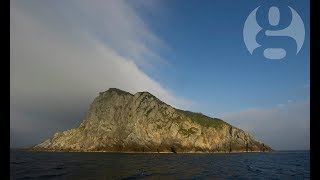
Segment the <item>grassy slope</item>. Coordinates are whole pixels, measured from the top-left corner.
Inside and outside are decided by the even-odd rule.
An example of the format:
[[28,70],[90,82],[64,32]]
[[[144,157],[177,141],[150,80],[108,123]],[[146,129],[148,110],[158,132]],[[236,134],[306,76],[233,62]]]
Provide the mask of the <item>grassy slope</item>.
[[224,124],[230,125],[229,124],[220,119],[216,118],[212,118],[202,114],[203,113],[197,113],[189,111],[179,110],[181,109],[175,109],[179,112],[190,118],[193,122],[197,123],[202,126],[207,127],[219,128],[220,127]]

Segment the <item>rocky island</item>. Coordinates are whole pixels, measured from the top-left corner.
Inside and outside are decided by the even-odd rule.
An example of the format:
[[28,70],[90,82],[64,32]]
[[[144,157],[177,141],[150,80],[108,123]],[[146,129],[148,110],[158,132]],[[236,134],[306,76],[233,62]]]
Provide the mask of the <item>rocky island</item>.
[[32,150],[41,151],[74,151],[89,152],[93,151],[112,152],[160,152],[189,153],[204,152],[208,153],[213,152],[264,152],[273,151],[270,147],[263,143],[254,139],[250,134],[223,121],[223,120],[206,116],[200,113],[196,113],[177,109],[163,102],[148,92],[140,92],[133,94],[114,88],[108,90],[100,93],[94,100],[85,119],[81,123],[79,127],[62,132],[55,133],[53,137],[31,148]]

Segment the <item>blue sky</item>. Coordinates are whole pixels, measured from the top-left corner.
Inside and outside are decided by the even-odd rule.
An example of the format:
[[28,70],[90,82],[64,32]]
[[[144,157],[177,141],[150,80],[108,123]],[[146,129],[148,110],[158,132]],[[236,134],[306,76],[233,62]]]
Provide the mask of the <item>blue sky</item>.
[[[184,1],[180,0],[150,1],[137,0],[129,1],[74,1],[32,1],[11,1],[10,23],[11,87],[11,146],[25,147],[50,137],[52,133],[77,126],[83,118],[90,104],[99,91],[104,91],[111,87],[117,87],[133,93],[147,90],[169,104],[184,109],[200,112],[215,117],[219,117],[230,123],[247,131],[276,149],[309,149],[310,92],[310,54],[309,50],[310,34],[309,1],[272,1],[250,0],[233,1],[229,0],[217,1],[204,0],[200,1]],[[247,51],[243,38],[243,27],[247,17],[257,6],[261,6],[256,17],[265,30],[271,28],[266,19],[270,5],[280,7],[280,27],[285,28],[291,20],[289,6],[296,10],[302,18],[305,28],[305,41],[299,53],[295,55],[296,45],[291,37],[265,38],[261,33],[256,39],[265,47],[284,47],[287,51],[287,57],[281,60],[271,60],[256,52],[252,55]]]
[[[201,3],[193,1],[187,3],[183,1],[170,1],[168,7],[169,13],[163,17],[159,17],[161,22],[165,21],[163,24],[157,25],[157,21],[150,21],[150,25],[162,40],[166,42],[171,51],[163,54],[164,58],[170,60],[170,65],[163,67],[157,75],[145,70],[151,77],[159,77],[161,84],[169,87],[183,96],[194,100],[212,109],[206,109],[206,112],[213,115],[229,111],[236,111],[248,107],[268,107],[283,103],[290,99],[297,101],[303,101],[308,99],[308,91],[303,87],[308,83],[310,71],[309,33],[307,33],[303,48],[297,56],[293,56],[284,60],[269,60],[260,55],[254,56],[250,55],[245,46],[242,35],[244,22],[251,11],[258,6],[265,5],[259,1],[239,1],[237,4],[232,1],[201,1]],[[305,1],[290,1],[289,5],[306,15],[302,17],[305,23],[306,31],[309,32],[309,21],[308,14],[309,4]],[[206,108],[201,105],[199,110]]]

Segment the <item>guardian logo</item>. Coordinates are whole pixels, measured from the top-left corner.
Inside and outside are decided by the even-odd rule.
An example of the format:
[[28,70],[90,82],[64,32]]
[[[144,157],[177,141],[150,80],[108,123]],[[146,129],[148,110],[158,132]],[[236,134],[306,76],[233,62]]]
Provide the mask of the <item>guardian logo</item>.
[[[277,30],[273,29],[269,30],[265,30],[264,34],[264,38],[284,36],[293,38],[296,44],[296,50],[295,54],[298,54],[302,47],[304,42],[305,36],[305,30],[303,21],[299,15],[294,9],[289,6],[292,16],[291,21],[287,27]],[[243,32],[244,41],[247,48],[251,55],[254,51],[254,50],[262,46],[262,45],[258,43],[256,39],[258,34],[263,28],[258,24],[257,20],[257,11],[259,10],[260,6],[259,6],[250,13],[245,22]],[[270,59],[281,59],[286,58],[287,52],[284,48],[274,47],[273,48],[267,47],[269,48],[264,48],[263,53],[264,57]],[[273,27],[278,27],[280,20],[280,11],[278,7],[274,6],[269,8],[268,17],[268,23]]]

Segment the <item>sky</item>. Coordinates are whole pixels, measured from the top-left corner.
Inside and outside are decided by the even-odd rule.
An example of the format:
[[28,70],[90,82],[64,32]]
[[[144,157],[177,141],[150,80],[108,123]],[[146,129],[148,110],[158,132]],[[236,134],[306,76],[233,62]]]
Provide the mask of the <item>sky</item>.
[[[277,150],[310,150],[310,5],[309,1],[287,0],[279,1],[244,0],[235,1],[227,0],[216,1],[204,0],[200,1],[166,0],[110,0],[106,1],[96,0],[90,1],[80,0],[58,1],[40,0],[11,0],[10,6],[10,147],[28,147],[51,137],[55,132],[77,127],[85,117],[91,103],[98,94],[112,87],[119,88],[132,93],[148,91],[163,101],[175,107],[205,114],[209,116],[221,118],[225,121],[250,133],[257,139]],[[276,31],[286,28],[291,22],[292,16],[288,6],[296,10],[304,23],[305,33],[304,43],[300,51],[296,54],[297,46],[293,38],[288,36],[276,37],[269,37],[264,34],[265,30]],[[243,33],[245,21],[251,12],[258,7],[256,22],[264,29],[256,36],[256,41],[263,45],[250,54],[244,41]],[[281,47],[286,50],[287,56],[279,61],[264,58],[263,49]],[[268,11],[271,6],[279,7],[280,13],[279,26],[272,27],[268,20]]]

